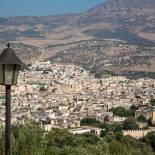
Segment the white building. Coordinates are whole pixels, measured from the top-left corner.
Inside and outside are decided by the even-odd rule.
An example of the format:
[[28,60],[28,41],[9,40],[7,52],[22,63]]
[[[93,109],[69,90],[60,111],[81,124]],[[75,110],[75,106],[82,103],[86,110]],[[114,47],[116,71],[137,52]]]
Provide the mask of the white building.
[[37,62],[31,67],[41,69],[45,70],[50,68],[50,61],[45,61],[47,62]]

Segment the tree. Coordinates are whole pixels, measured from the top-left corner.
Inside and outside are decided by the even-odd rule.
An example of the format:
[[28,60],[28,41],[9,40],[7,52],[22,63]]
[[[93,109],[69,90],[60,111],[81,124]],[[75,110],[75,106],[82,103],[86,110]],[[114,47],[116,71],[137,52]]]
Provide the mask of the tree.
[[155,106],[155,99],[152,99],[150,100],[151,106]]
[[134,115],[134,111],[130,109],[127,110],[123,107],[116,107],[118,108],[113,108],[109,111],[113,112],[114,115],[122,117],[130,117]]
[[30,64],[22,64],[20,70],[23,71],[28,70],[28,68],[32,65]]
[[44,130],[39,126],[35,123],[33,121],[29,121],[24,124],[26,125],[19,125],[12,127],[12,145],[14,149],[13,150],[13,155],[26,154],[24,155],[32,154],[36,155],[34,154],[42,155],[40,154],[44,152],[44,144],[42,143],[44,138],[43,136],[44,132]]
[[135,119],[133,118],[129,118],[123,122],[123,129],[126,130],[134,130],[139,129],[138,124],[137,124]]
[[128,154],[129,149],[128,151],[126,147],[124,147],[126,146],[122,147],[122,144],[114,140],[110,143],[109,147],[111,147],[109,149],[111,154],[114,155],[112,154],[119,155],[124,155]]
[[[154,155],[150,146],[155,147],[155,132],[151,133],[142,140],[137,140],[133,138],[128,136],[124,136],[120,133],[112,134],[109,133],[100,138],[94,134],[90,133],[79,135],[74,135],[70,133],[66,130],[58,129],[53,129],[49,132],[47,132],[42,128],[38,125],[32,121],[29,121],[24,124],[12,126],[12,130],[11,139],[12,150],[11,154],[14,155],[144,155],[142,154],[149,155]],[[4,154],[4,128],[2,127],[0,131],[0,155]],[[112,131],[116,125],[110,125],[108,129]]]
[[147,122],[146,118],[142,115],[140,115],[137,119],[138,122],[142,123],[146,123]]
[[98,122],[96,119],[89,118],[85,118],[81,120],[80,123],[81,126],[96,126],[97,127],[101,124],[99,120]]
[[155,132],[151,132],[147,134],[148,135],[144,137],[143,140],[145,142],[150,145],[153,149],[155,152]]
[[139,110],[138,109],[138,107],[134,105],[133,105],[129,108],[133,111]]

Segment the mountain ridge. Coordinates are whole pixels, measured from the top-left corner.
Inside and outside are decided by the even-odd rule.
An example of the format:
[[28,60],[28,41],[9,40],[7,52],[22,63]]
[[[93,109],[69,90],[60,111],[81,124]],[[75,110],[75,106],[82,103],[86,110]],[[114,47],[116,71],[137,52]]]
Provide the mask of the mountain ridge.
[[[111,22],[119,24],[122,24],[126,26],[129,26],[135,22],[136,23],[137,21],[137,25],[141,25],[145,24],[151,26],[155,26],[155,8],[154,10],[155,5],[155,1],[153,0],[108,0],[104,3],[100,4],[97,6],[91,9],[90,9],[82,15],[81,14],[80,19],[75,23],[85,24],[99,22]],[[151,17],[149,16],[153,16],[153,20]],[[151,21],[152,19],[153,21],[153,23],[149,21]]]
[[38,46],[39,47],[44,48],[46,52],[43,52],[41,60],[45,60],[51,58],[54,54],[68,50],[74,46],[69,43],[79,44],[80,41],[96,39],[111,40],[121,40],[126,41],[129,46],[135,45],[147,47],[148,46],[155,47],[155,0],[108,0],[90,9],[83,13],[79,14],[71,14],[48,16],[44,16],[38,17],[34,16],[14,17],[4,18],[0,18],[0,41],[20,41],[25,44]]

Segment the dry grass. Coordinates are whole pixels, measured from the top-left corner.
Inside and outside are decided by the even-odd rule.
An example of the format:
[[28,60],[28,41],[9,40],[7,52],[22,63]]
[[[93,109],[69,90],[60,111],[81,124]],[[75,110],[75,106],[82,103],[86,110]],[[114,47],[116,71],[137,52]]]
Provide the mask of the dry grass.
[[[93,39],[93,37],[82,33],[85,31],[89,29],[112,29],[116,28],[116,25],[113,25],[109,23],[103,23],[101,24],[93,24],[88,26],[84,26],[72,27],[68,26],[68,25],[53,29],[52,31],[48,33],[46,31],[44,34],[45,38],[43,39],[37,38],[29,38],[23,37],[19,38],[23,43],[31,45],[35,45],[43,48],[48,46],[49,45],[61,44],[65,44],[78,41]],[[42,25],[38,25],[38,29],[36,30],[42,30]]]
[[138,33],[138,36],[149,40],[155,41],[155,34],[153,33],[147,33],[142,32]]

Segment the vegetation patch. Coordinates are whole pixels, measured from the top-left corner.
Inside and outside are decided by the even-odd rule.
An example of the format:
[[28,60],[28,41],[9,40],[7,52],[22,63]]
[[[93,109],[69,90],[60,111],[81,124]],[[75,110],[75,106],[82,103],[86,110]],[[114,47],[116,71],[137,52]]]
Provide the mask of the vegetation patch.
[[139,37],[135,34],[128,31],[127,29],[120,28],[118,29],[113,30],[105,29],[93,29],[87,30],[83,32],[84,34],[91,35],[97,38],[108,39],[115,39],[124,40],[131,44],[141,45],[146,46],[155,46],[155,43],[152,41],[150,41],[146,39]]

